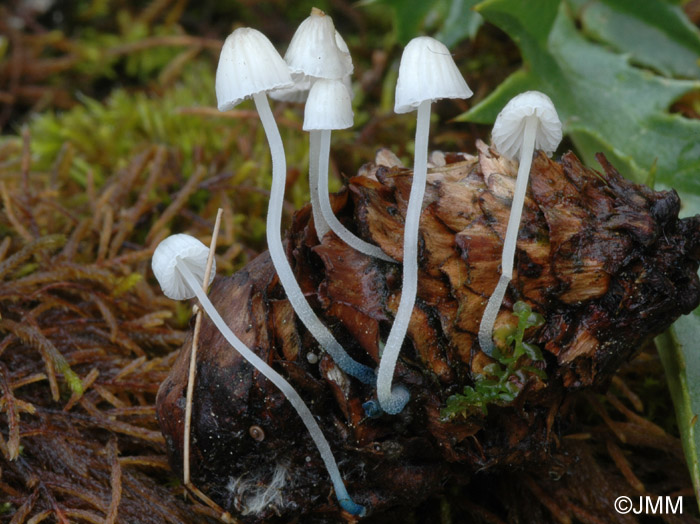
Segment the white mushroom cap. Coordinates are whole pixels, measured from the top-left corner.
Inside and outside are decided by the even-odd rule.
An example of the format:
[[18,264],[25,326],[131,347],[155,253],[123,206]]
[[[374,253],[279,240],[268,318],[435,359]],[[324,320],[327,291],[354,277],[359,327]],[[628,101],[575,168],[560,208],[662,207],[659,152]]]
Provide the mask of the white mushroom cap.
[[216,92],[219,111],[229,111],[243,100],[257,93],[267,92],[279,88],[292,86],[293,82],[287,65],[269,40],[260,32],[251,28],[239,28],[228,36],[222,48],[216,73]]
[[492,132],[492,138],[494,146],[502,155],[516,160],[520,160],[526,117],[536,116],[539,120],[535,140],[535,149],[540,149],[550,156],[555,151],[562,139],[562,125],[551,99],[543,93],[536,91],[527,91],[516,96],[510,100],[497,116]]
[[344,82],[340,80],[319,79],[315,81],[309,93],[305,108],[303,130],[307,131],[316,130],[323,130],[345,129],[353,126],[353,114],[350,94]]
[[432,37],[423,36],[412,39],[405,48],[401,60],[395,98],[395,113],[405,113],[415,110],[423,101],[447,98],[469,98],[473,94],[456,65],[447,47]]
[[[156,248],[152,257],[152,269],[165,295],[173,300],[183,300],[192,298],[196,295],[176,268],[177,264],[186,264],[198,281],[203,282],[209,252],[209,248],[196,238],[185,234],[175,234],[164,239]],[[213,281],[215,273],[215,260],[212,269],[208,285]]]
[[282,102],[301,103],[305,102],[308,96],[312,84],[313,78],[300,73],[293,73],[291,76],[294,83],[293,86],[274,90],[269,93],[269,97]]
[[[353,72],[352,62],[346,44],[345,51],[339,48],[335,29],[331,18],[319,9],[313,8],[309,17],[302,22],[296,31],[285,54],[285,59],[292,73],[299,73],[318,78],[339,79]],[[340,41],[344,44],[341,37]]]
[[346,42],[336,29],[335,33],[335,38],[336,44],[341,54],[345,69],[345,74],[342,78],[347,78],[353,73],[354,69],[350,52]]

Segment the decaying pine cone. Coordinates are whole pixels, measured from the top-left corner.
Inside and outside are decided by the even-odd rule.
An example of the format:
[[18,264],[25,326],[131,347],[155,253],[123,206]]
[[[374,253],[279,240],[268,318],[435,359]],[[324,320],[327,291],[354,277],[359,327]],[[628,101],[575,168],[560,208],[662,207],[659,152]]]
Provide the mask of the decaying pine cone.
[[[410,388],[411,401],[400,415],[366,419],[362,406],[375,392],[340,371],[296,319],[265,253],[230,278],[216,278],[210,298],[241,339],[284,374],[307,401],[328,438],[352,497],[375,514],[396,506],[413,506],[450,484],[467,482],[474,471],[516,466],[547,459],[556,441],[550,436],[563,401],[578,389],[606,384],[616,368],[648,340],[699,304],[700,217],[678,220],[679,200],[675,191],[657,192],[625,181],[601,155],[602,174],[584,167],[571,152],[556,163],[540,153],[534,160],[518,243],[516,271],[497,322],[497,326],[516,323],[510,311],[514,302],[522,299],[546,318],[544,326],[527,331],[526,339],[544,349],[545,362],[534,363],[545,371],[546,379],[526,374],[515,381],[521,392],[513,403],[446,420],[439,414],[449,396],[460,392],[492,360],[480,351],[476,335],[483,310],[499,276],[500,255],[517,167],[479,143],[479,156],[446,155],[453,163],[431,170],[422,217],[418,298],[394,380]],[[341,516],[321,459],[298,416],[277,389],[239,357],[207,320],[201,333],[194,398],[192,464],[194,483],[225,508],[249,522],[304,516],[305,521],[337,520]],[[301,286],[316,311],[356,360],[377,366],[380,340],[386,338],[399,302],[402,266],[370,259],[345,245],[330,232],[319,244],[308,206],[296,213],[287,248]],[[395,165],[366,165],[334,202],[337,214],[346,225],[396,259],[401,260],[403,219],[410,191],[411,171]],[[187,340],[179,360],[158,394],[158,415],[175,470],[181,469],[184,407],[190,344]]]

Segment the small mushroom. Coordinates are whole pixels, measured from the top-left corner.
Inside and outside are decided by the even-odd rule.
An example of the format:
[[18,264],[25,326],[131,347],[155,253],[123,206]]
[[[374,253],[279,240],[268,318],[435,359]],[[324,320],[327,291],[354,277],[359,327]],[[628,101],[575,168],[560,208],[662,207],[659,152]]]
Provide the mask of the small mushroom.
[[[178,300],[188,299],[196,296],[210,319],[233,348],[282,392],[300,416],[318,449],[331,478],[339,503],[345,510],[354,515],[362,515],[365,511],[364,507],[355,503],[348,494],[329,445],[313,415],[295,389],[277,372],[242,342],[231,330],[209,299],[202,286],[202,281],[206,266],[208,248],[198,240],[188,235],[179,234],[168,237],[157,246],[152,258],[152,268],[166,296]],[[260,439],[265,437],[261,429],[256,438],[251,428],[250,433],[253,438]]]
[[445,45],[432,37],[417,37],[410,41],[404,50],[401,60],[395,98],[395,113],[405,113],[418,109],[416,131],[413,179],[404,226],[403,263],[403,280],[400,304],[380,361],[377,382],[377,395],[381,408],[391,415],[401,411],[409,399],[409,392],[403,387],[391,388],[396,362],[407,331],[417,294],[418,248],[419,224],[427,175],[427,155],[431,104],[434,100],[445,98],[468,98],[473,94],[458,69]]
[[481,350],[492,356],[494,348],[492,334],[498,312],[509,283],[512,278],[517,238],[532,160],[535,149],[542,149],[549,157],[556,150],[562,138],[562,125],[551,99],[546,95],[537,91],[529,91],[520,94],[511,99],[497,116],[492,132],[493,145],[504,156],[520,161],[507,229],[502,252],[501,275],[494,291],[489,299],[481,320],[478,337]]
[[[343,80],[351,94],[350,77],[353,70],[352,60],[347,45],[340,34],[335,29],[331,18],[318,8],[312,8],[310,16],[299,25],[285,54],[285,59],[295,80],[294,89],[282,91],[278,96],[277,91],[272,95],[297,100],[303,97],[302,101],[307,101],[312,86],[319,80]],[[322,172],[327,177],[327,167],[325,172],[321,170],[319,164],[321,137],[319,132],[311,131],[309,137],[309,177],[310,195],[315,229],[320,240],[331,228],[321,209],[319,198],[319,177]],[[352,126],[352,112],[350,109],[350,123],[346,127]]]
[[[342,80],[318,79],[311,89],[306,103],[303,129],[310,132],[310,142],[319,144],[318,150],[311,151],[312,155],[317,153],[317,162],[310,163],[310,180],[316,180],[318,184],[316,196],[324,219],[332,231],[347,244],[356,250],[373,257],[392,262],[396,262],[377,246],[368,243],[357,237],[342,224],[334,214],[330,203],[328,185],[328,168],[329,162],[331,130],[336,129],[344,129],[353,126],[353,114],[350,93]],[[314,174],[314,167],[319,171]],[[313,193],[313,182],[310,187]]]
[[[195,293],[192,289],[191,285],[183,275],[184,273],[191,274],[195,281],[203,282],[205,274],[209,250],[206,246],[194,237],[184,234],[176,234],[168,237],[159,244],[152,259],[152,268],[155,276],[159,283],[164,294],[174,300],[186,300],[194,297]],[[214,258],[207,288],[214,279],[216,267]]]
[[283,144],[266,95],[268,91],[293,85],[288,66],[263,34],[251,28],[238,28],[227,38],[222,49],[216,74],[216,91],[219,110],[231,109],[245,98],[252,97],[258,111],[270,146],[272,159],[272,183],[267,218],[266,230],[269,253],[281,283],[296,314],[319,343],[342,369],[365,383],[375,383],[374,371],[352,359],[327,328],[318,318],[308,303],[297,281],[286,257],[281,238],[281,225],[286,175],[286,162]]
[[[301,23],[295,32],[285,54],[285,59],[292,73],[298,73],[315,78],[340,79],[353,72],[353,64],[344,41],[341,36],[338,40],[332,19],[321,10],[313,7],[309,16]],[[339,41],[342,42],[343,50],[338,45]]]

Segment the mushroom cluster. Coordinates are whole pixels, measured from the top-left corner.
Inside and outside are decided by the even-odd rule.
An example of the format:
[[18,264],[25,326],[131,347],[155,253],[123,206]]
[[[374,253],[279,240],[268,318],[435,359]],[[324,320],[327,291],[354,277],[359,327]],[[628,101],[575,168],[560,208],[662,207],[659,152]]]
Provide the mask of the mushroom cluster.
[[[226,40],[222,49],[216,75],[216,93],[219,111],[228,111],[247,98],[252,98],[258,111],[270,148],[272,160],[272,183],[267,219],[267,240],[270,257],[281,284],[296,315],[320,346],[343,372],[376,389],[376,401],[366,402],[365,409],[369,416],[393,415],[402,411],[411,396],[404,385],[392,386],[395,367],[414,309],[418,285],[418,252],[421,238],[419,229],[428,169],[428,145],[431,105],[436,100],[446,98],[468,98],[473,95],[446,46],[434,38],[424,36],[413,39],[405,48],[400,64],[395,100],[395,113],[417,112],[413,180],[404,222],[403,253],[399,262],[390,257],[380,248],[356,236],[337,219],[331,207],[328,186],[328,168],[332,130],[351,128],[353,123],[351,76],[354,68],[348,48],[329,16],[315,8],[295,33],[283,59],[268,39],[256,29],[238,28]],[[314,312],[295,277],[282,244],[281,225],[286,175],[286,161],[283,143],[267,98],[268,93],[273,99],[305,103],[303,130],[309,132],[309,180],[314,226],[319,240],[331,232],[352,248],[383,263],[402,264],[402,291],[397,312],[382,353],[377,371],[352,359]],[[366,508],[354,502],[348,494],[329,445],[312,413],[291,385],[236,336],[207,298],[204,266],[209,250],[197,240],[185,235],[174,235],[161,242],[153,256],[153,270],[167,296],[177,300],[197,298],[206,313],[232,347],[277,387],[286,397],[300,416],[318,449],[332,481],[336,496],[342,508],[352,515],[363,515]],[[479,332],[480,349],[489,355],[493,354],[492,334],[495,318],[512,275],[517,235],[532,157],[536,147],[551,155],[561,139],[561,124],[549,97],[539,92],[527,92],[514,98],[502,111],[493,129],[493,146],[503,154],[520,162],[510,218],[504,243],[500,279],[486,308]]]

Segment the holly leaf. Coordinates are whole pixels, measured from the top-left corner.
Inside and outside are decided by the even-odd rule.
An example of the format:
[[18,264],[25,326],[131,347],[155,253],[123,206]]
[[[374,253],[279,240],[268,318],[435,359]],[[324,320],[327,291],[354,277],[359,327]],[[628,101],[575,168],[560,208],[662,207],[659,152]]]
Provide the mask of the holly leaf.
[[465,38],[473,39],[483,22],[483,18],[473,8],[480,0],[451,0],[445,3],[446,11],[443,17],[443,21],[442,26],[434,36],[449,48],[451,48]]
[[585,0],[568,0],[575,10],[575,16],[581,23],[584,34],[590,38],[604,43],[617,51],[629,54],[631,63],[649,68],[665,76],[700,79],[700,65],[697,60],[700,55],[700,34],[684,13],[681,7],[658,1],[640,2],[636,0],[604,0],[592,2]]
[[381,4],[391,8],[393,15],[392,19],[394,26],[398,42],[404,45],[419,33],[424,20],[431,8],[431,2],[417,2],[410,4],[405,0],[366,0],[359,5]]
[[678,425],[688,466],[694,487],[696,498],[700,504],[700,425],[698,421],[700,413],[700,359],[697,355],[697,342],[700,338],[700,310],[696,310],[693,314],[679,318],[667,332],[657,338],[656,342],[665,371],[669,387],[674,403]]
[[[500,110],[512,96],[525,90],[534,89],[544,92],[552,98],[564,125],[564,130],[588,165],[595,165],[594,153],[603,152],[624,176],[640,182],[646,181],[654,168],[658,188],[675,188],[681,195],[684,216],[700,212],[700,177],[695,175],[700,169],[700,122],[669,113],[669,108],[673,102],[689,92],[700,89],[700,81],[663,77],[631,64],[630,54],[622,54],[589,39],[576,28],[573,8],[569,3],[552,0],[488,0],[476,6],[476,10],[488,21],[503,29],[521,48],[524,65],[489,96],[457,120],[491,124]],[[645,3],[665,3],[660,0],[645,0]]]
[[472,9],[480,0],[440,0],[415,2],[415,0],[362,0],[359,5],[379,4],[391,8],[392,18],[397,40],[400,44],[405,45],[413,38],[421,34],[430,34],[434,32],[434,36],[448,47],[452,47],[460,41],[466,38],[473,38],[481,25],[483,20],[481,16]]

